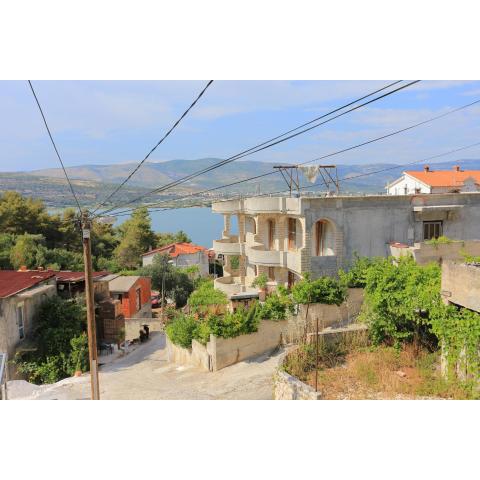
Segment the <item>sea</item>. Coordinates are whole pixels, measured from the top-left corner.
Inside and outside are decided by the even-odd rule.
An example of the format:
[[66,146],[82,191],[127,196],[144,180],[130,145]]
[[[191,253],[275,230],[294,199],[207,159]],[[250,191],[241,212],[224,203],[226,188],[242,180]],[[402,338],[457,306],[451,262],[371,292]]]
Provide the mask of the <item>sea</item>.
[[[193,243],[209,248],[212,247],[213,240],[221,238],[223,227],[223,214],[212,213],[211,207],[192,207],[158,211],[151,211],[150,215],[152,223],[152,229],[157,232],[175,232],[182,230],[190,237]],[[237,233],[236,221],[236,217],[232,215],[232,233]],[[114,226],[118,226],[130,217],[119,217]]]

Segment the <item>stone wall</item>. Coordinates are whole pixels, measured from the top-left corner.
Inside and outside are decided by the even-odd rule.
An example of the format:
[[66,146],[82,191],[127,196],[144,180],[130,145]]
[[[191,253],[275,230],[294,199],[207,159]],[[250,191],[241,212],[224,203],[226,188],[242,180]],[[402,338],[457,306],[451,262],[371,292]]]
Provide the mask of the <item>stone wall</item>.
[[145,324],[149,325],[150,332],[159,332],[164,331],[164,326],[161,319],[155,318],[126,318],[125,321],[125,340],[132,340],[139,337],[139,330],[143,330],[143,325]]
[[192,342],[192,348],[188,349],[177,346],[171,343],[167,336],[167,352],[169,361],[175,363],[186,365],[191,365],[207,371],[216,371],[252,357],[257,356],[272,351],[282,344],[284,335],[287,328],[287,321],[280,322],[270,321],[262,321],[259,326],[258,331],[253,333],[226,339],[210,335],[210,340],[205,347],[194,339]]
[[[287,355],[295,352],[296,346],[281,356],[278,367],[274,375],[274,400],[320,400],[322,397],[321,390],[317,392],[309,385],[284,371],[283,365]],[[362,341],[367,334],[368,329],[366,325],[360,324],[354,324],[343,328],[333,329],[326,329],[318,333],[324,342],[354,342],[358,340],[360,335]],[[307,341],[314,341],[316,333],[308,335]]]
[[228,366],[244,360],[273,350],[277,347],[282,344],[284,334],[287,328],[287,321],[278,322],[277,321],[261,321],[257,332],[227,339],[216,337],[211,334],[210,341],[207,345],[207,349],[211,352],[212,358],[212,367],[213,371],[219,370]]
[[443,299],[447,303],[452,303],[480,313],[480,266],[470,265],[464,263],[444,262],[442,265],[442,274],[441,291]]
[[457,261],[462,262],[464,254],[475,256],[480,256],[480,241],[476,240],[466,240],[464,241],[452,241],[451,243],[434,245],[423,242],[416,243],[414,247],[409,247],[403,244],[394,244],[390,245],[390,251],[392,255],[397,258],[410,254],[414,257],[415,261],[420,265],[425,265],[432,262],[442,263],[446,261]]
[[169,362],[184,365],[190,365],[206,371],[211,371],[211,364],[210,355],[207,349],[207,347],[195,340],[192,341],[192,348],[189,349],[178,346],[172,343],[166,335],[166,343],[167,357]]
[[302,382],[298,379],[278,368],[274,375],[274,400],[317,400],[321,399],[321,393],[316,391],[310,386]]
[[347,298],[340,306],[317,303],[308,305],[308,317],[307,314],[307,305],[299,305],[298,315],[293,315],[289,318],[288,327],[286,338],[287,343],[293,343],[303,336],[305,332],[310,333],[315,331],[316,327],[316,320],[318,317],[319,323],[319,329],[323,329],[329,327],[337,325],[339,326],[353,323],[360,312],[364,299],[364,290],[360,288],[349,288]]

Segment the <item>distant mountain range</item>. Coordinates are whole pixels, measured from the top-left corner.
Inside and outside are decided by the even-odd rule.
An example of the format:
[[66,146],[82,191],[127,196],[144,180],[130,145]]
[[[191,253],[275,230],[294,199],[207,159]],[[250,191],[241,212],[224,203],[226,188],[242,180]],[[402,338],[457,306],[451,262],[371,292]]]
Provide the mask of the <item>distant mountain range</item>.
[[[63,206],[72,205],[71,196],[60,168],[52,168],[23,173],[0,173],[0,190],[15,190],[25,195],[41,198],[50,206]],[[145,193],[149,190],[181,178],[198,170],[212,165],[221,160],[216,158],[205,158],[196,160],[174,160],[163,162],[146,162],[114,200],[123,201]],[[91,205],[101,199],[119,183],[124,180],[137,164],[132,162],[112,165],[85,165],[68,168],[68,173],[81,200],[85,204]],[[422,170],[423,164],[419,164],[407,166],[377,163],[364,165],[337,165],[338,176],[341,181],[341,191],[348,193],[383,193],[386,183],[399,177],[404,170]],[[273,164],[255,161],[236,161],[198,177],[186,183],[165,192],[162,196],[152,197],[147,200],[166,198],[170,195],[185,194],[216,187],[272,171]],[[280,175],[276,174],[258,180],[237,185],[218,191],[226,194],[243,193],[261,193],[286,189],[286,184]],[[430,164],[433,169],[450,169],[455,165],[460,165],[463,169],[480,170],[480,159],[458,159],[453,161]],[[308,181],[302,175],[300,180],[303,185],[308,185]]]

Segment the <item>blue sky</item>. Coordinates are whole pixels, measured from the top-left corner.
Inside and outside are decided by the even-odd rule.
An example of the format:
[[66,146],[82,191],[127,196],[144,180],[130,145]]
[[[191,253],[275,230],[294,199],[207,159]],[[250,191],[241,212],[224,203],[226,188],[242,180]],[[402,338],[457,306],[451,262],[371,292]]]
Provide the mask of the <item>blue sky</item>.
[[[39,81],[34,84],[56,142],[66,165],[122,163],[141,160],[202,89],[206,81]],[[150,158],[155,161],[212,157],[224,158],[263,141],[389,83],[385,81],[215,81],[191,113]],[[273,162],[301,162],[396,130],[480,98],[480,82],[462,81],[424,81],[418,84],[282,144],[252,156],[247,159]],[[27,83],[23,81],[1,81],[0,86],[0,171],[25,171],[59,166]],[[475,106],[441,120],[381,142],[335,157],[335,163],[405,163],[480,141],[480,106]],[[480,146],[461,153],[459,158],[480,158]]]

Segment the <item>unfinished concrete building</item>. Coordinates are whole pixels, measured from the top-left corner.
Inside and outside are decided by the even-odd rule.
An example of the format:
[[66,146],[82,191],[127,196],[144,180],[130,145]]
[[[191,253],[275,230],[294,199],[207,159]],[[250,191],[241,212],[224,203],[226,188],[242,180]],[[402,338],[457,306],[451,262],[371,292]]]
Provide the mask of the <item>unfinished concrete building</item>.
[[[362,256],[390,256],[390,243],[401,243],[411,247],[416,243],[443,235],[460,240],[480,240],[480,193],[461,193],[455,194],[441,194],[313,197],[256,197],[213,203],[212,211],[224,215],[224,227],[221,238],[213,242],[213,250],[225,258],[224,276],[215,280],[215,286],[225,292],[232,298],[257,294],[258,290],[250,286],[258,275],[265,273],[269,280],[269,289],[281,284],[287,286],[292,284],[307,272],[311,272],[312,276],[333,275],[353,258],[355,252]],[[238,232],[232,233],[232,216],[237,216]]]

